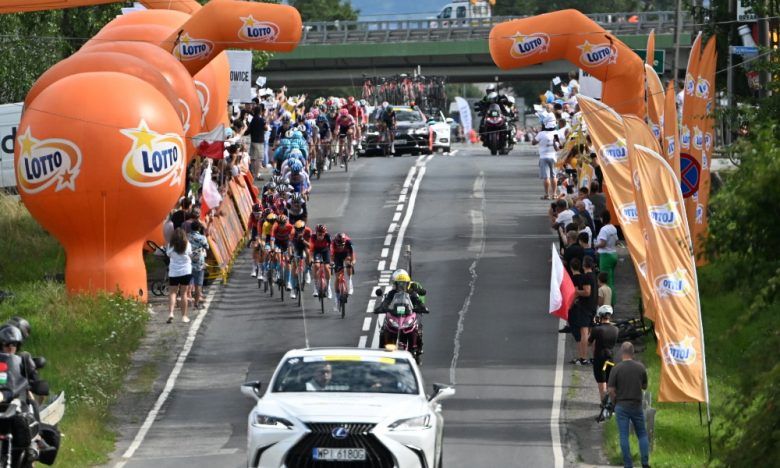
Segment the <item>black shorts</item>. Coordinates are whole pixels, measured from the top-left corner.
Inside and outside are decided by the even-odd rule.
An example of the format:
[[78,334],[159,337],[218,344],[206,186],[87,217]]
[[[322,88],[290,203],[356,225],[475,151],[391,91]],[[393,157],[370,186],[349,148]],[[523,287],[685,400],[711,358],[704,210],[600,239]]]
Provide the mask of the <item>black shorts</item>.
[[305,251],[307,251],[308,250],[305,245],[296,243],[294,243],[294,252],[296,257],[303,258],[305,257]]
[[597,383],[604,383],[608,382],[609,376],[613,365],[607,365],[605,371],[605,363],[608,361],[612,361],[612,358],[606,357],[594,357],[593,362],[593,374],[595,379]]
[[319,250],[315,250],[313,254],[313,258],[315,262],[318,260],[326,264],[330,264],[331,260],[330,249],[327,248]]
[[287,240],[280,240],[276,239],[274,244],[276,248],[278,248],[283,252],[287,251],[289,248],[289,243],[290,243],[289,239]]
[[299,214],[297,214],[289,213],[289,222],[293,224],[300,220],[307,221],[307,217],[305,213],[303,212]]
[[178,286],[182,285],[185,286],[189,285],[191,280],[192,276],[191,274],[182,276],[174,277],[169,277],[169,285],[172,286]]
[[334,262],[335,268],[337,271],[343,269],[344,267],[344,263],[347,258],[351,256],[350,255],[349,253],[337,253],[335,254],[334,255]]

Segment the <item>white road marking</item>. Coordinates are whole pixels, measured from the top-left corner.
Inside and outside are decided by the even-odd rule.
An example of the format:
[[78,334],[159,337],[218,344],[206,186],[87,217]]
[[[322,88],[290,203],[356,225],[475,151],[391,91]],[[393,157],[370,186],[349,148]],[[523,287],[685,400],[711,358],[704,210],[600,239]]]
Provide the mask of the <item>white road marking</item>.
[[396,211],[402,211],[404,207],[404,205],[403,203],[399,203],[396,208]]
[[[566,338],[566,334],[558,334],[557,346],[556,367],[554,382],[554,388],[552,409],[550,419],[550,425],[552,441],[554,464],[555,468],[562,468],[564,465],[564,461],[561,442],[560,429],[560,419],[563,379],[563,366]],[[566,325],[565,321],[559,319],[559,326],[562,327]]]
[[387,257],[388,253],[389,253],[389,249],[387,248],[383,248],[381,252],[380,257],[383,258]]
[[411,180],[415,173],[417,169],[416,166],[412,166],[409,171],[405,180],[402,186],[403,189],[407,189],[409,186],[411,182]]
[[398,211],[396,212],[395,212],[393,217],[393,221],[398,221],[400,218],[402,213]]
[[384,242],[384,246],[388,246],[391,244],[392,240],[392,234],[388,234],[385,238]]
[[436,154],[430,154],[432,155],[428,155],[425,161],[427,162],[431,160],[435,155]]
[[378,314],[377,318],[376,325],[372,339],[371,348],[379,348],[379,338],[381,329],[384,323],[385,314]]
[[122,460],[115,465],[115,468],[122,468],[132,457],[143,441],[155,420],[160,410],[165,403],[173,388],[193,345],[200,327],[209,309],[218,288],[214,285],[211,289],[204,303],[204,307],[200,312],[190,327],[185,342],[174,366],[166,382],[164,389],[158,397],[153,407],[149,412],[134,439],[122,456]]
[[403,243],[405,232],[411,220],[415,205],[417,196],[421,182],[425,174],[426,169],[425,167],[421,167],[415,180],[410,197],[407,209],[396,239],[390,264],[390,270],[396,270],[397,265]]
[[372,321],[372,317],[368,316],[370,317],[365,317],[362,329],[362,331],[368,331],[370,327]]
[[[376,300],[377,299],[370,299],[367,306],[366,313],[372,313],[375,306]],[[372,289],[372,293],[373,295],[373,291]]]
[[422,162],[423,158],[425,158],[425,155],[420,155],[417,159],[417,163]]
[[406,195],[405,193],[401,193],[399,196],[398,201],[399,204],[403,204],[406,200]]
[[469,272],[471,276],[469,284],[469,292],[458,314],[458,320],[453,345],[453,356],[450,367],[450,381],[452,385],[456,384],[456,372],[461,344],[461,338],[464,328],[465,319],[469,310],[470,302],[475,291],[476,283],[478,276],[476,268],[484,253],[485,247],[485,226],[483,213],[485,209],[484,187],[485,183],[484,172],[480,171],[480,174],[474,184],[472,198],[477,199],[481,199],[481,205],[479,210],[471,210],[470,214],[472,226],[472,237],[469,248],[470,252],[474,247],[477,255],[469,268]]
[[399,226],[395,223],[391,223],[388,230],[388,233],[391,233],[395,231],[395,229]]
[[362,335],[361,337],[360,335],[358,346],[360,348],[364,348],[366,345],[367,341],[367,337],[366,335]]
[[377,270],[381,270],[380,271],[385,269],[385,260],[380,260],[378,264]]
[[454,150],[449,153],[450,156],[454,156],[460,151],[458,150]]

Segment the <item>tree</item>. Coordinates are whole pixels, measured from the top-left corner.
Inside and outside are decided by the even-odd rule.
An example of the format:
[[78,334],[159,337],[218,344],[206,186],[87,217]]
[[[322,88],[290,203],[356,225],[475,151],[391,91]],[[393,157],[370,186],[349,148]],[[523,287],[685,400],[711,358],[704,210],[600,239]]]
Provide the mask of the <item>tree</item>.
[[359,10],[353,9],[349,0],[291,0],[290,5],[298,9],[304,22],[313,21],[334,21],[338,20],[345,21],[354,21],[358,19]]

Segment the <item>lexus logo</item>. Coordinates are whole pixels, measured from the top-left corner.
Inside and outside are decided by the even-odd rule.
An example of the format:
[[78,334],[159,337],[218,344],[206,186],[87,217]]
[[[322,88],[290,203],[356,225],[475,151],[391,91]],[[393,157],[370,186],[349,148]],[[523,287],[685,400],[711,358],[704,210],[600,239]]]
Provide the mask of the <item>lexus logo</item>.
[[349,433],[346,427],[342,426],[340,426],[333,429],[332,428],[331,434],[332,438],[342,440],[342,439],[346,439]]

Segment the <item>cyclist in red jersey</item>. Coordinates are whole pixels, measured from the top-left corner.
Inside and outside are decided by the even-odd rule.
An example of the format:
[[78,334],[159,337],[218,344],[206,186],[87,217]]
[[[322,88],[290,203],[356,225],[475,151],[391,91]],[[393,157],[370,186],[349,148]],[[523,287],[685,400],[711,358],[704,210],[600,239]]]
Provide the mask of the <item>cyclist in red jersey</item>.
[[310,253],[313,234],[311,228],[307,226],[305,220],[298,220],[294,225],[295,230],[293,236],[293,245],[295,257],[300,257],[305,260],[306,268],[306,283],[310,284],[310,278],[311,258]]
[[[328,286],[327,297],[332,298],[332,293],[330,284],[331,272],[330,264],[331,260],[331,250],[332,244],[330,236],[325,225],[321,224],[316,226],[315,234],[310,244],[311,252],[311,256],[313,260],[320,260],[321,266],[315,262],[314,269],[315,278],[319,278],[319,267],[325,267],[325,275]],[[317,288],[314,288],[313,296],[317,298],[318,294]]]
[[361,125],[363,121],[363,109],[353,96],[349,96],[347,102],[346,108],[349,114],[349,115],[353,117],[356,124],[355,127],[355,137],[357,141],[358,149],[362,149],[361,139],[362,133]]
[[[278,248],[282,255],[286,254],[289,250],[291,240],[293,235],[294,227],[288,223],[287,215],[279,215],[277,224],[273,228],[271,232],[271,244],[272,248]],[[291,276],[288,270],[288,276],[286,279],[287,289],[288,291],[292,290]],[[281,259],[279,258],[276,264],[281,264]]]
[[332,243],[332,251],[335,269],[337,271],[346,268],[345,272],[348,281],[349,295],[353,294],[353,286],[352,277],[354,274],[354,266],[356,261],[356,257],[351,240],[346,233],[338,233]]

